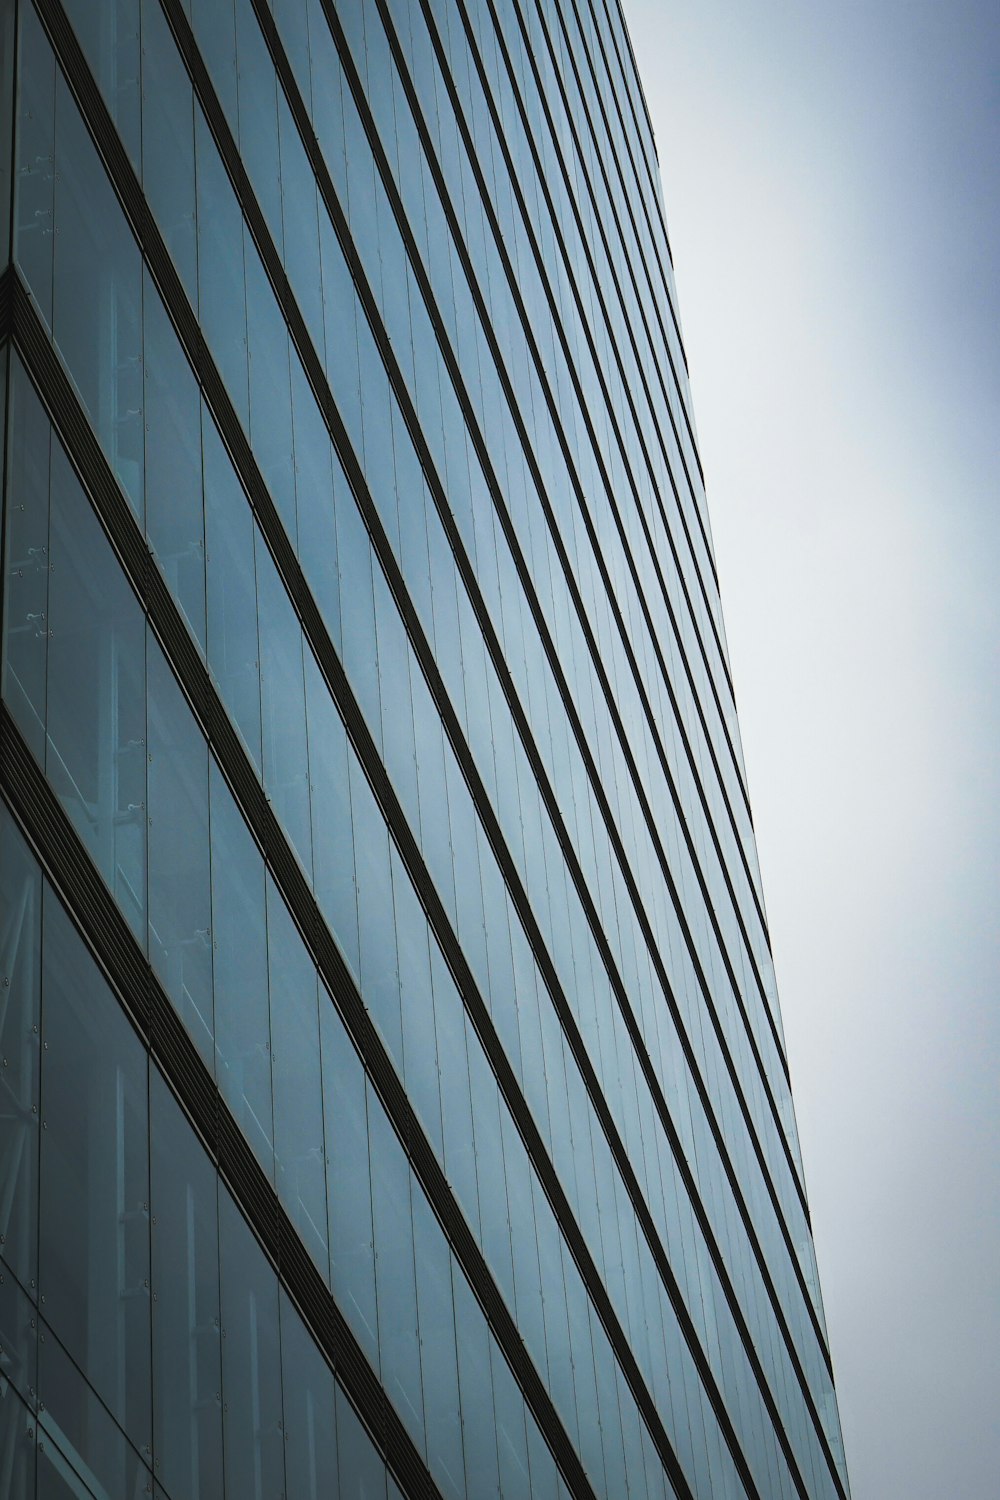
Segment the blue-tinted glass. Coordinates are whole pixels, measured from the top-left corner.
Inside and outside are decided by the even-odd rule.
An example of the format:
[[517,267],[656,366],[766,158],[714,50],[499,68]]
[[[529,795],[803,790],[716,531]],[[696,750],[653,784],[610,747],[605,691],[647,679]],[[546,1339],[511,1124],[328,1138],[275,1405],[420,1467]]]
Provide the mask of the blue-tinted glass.
[[56,154],[53,334],[107,457],[139,519],[143,518],[144,435],[142,349],[142,270],[140,254],[110,183],[61,74],[56,83]]
[[37,1406],[37,1385],[38,1319],[35,1307],[7,1270],[0,1263],[0,1356],[5,1376],[0,1396],[0,1458],[5,1486],[4,1492],[12,1500],[35,1500],[35,1426]]
[[350,778],[358,889],[362,995],[398,1068],[402,1070],[402,1039],[399,986],[388,830],[369,786],[356,761],[352,760]]
[[148,1445],[137,1451],[51,1329],[44,1321],[39,1333],[38,1493],[49,1500],[57,1496],[138,1496],[151,1491],[152,1479],[148,1466],[152,1456]]
[[346,731],[311,651],[306,654],[306,688],[310,757],[312,826],[315,868],[315,893],[320,907],[356,976],[360,971],[355,854],[351,806],[349,769],[351,758]]
[[52,457],[46,771],[76,829],[136,933],[145,941],[146,907],[146,806],[145,627],[141,609],[61,448],[53,444]]
[[85,0],[68,0],[66,10],[122,140],[135,167],[139,169],[141,150],[140,95],[140,0],[112,0],[96,6]]
[[466,1032],[454,981],[435,943],[431,950],[437,1043],[446,1170],[454,1192],[467,1219],[477,1230],[479,1223],[479,1198],[476,1171]]
[[440,1155],[442,1150],[439,1086],[427,918],[395,847],[391,851],[393,893],[397,936],[403,1048],[403,1073],[408,1093],[428,1134]]
[[156,1068],[150,1077],[152,1252],[153,1445],[155,1474],[171,1493],[195,1500],[214,1500],[222,1493],[222,1399],[217,1176],[212,1165]]
[[447,1500],[458,1500],[467,1493],[463,1458],[462,1431],[451,1277],[451,1250],[422,1192],[412,1191],[414,1251],[428,1463],[435,1480]]
[[[312,341],[321,362],[325,362],[325,337],[317,190],[314,176],[283,94],[279,93],[279,132],[281,159],[282,210],[284,230],[285,265],[301,311],[306,321]],[[300,13],[304,26],[304,8]]]
[[281,1293],[281,1347],[286,1476],[286,1494],[299,1500],[339,1500],[339,1483],[336,1422],[336,1391],[334,1376],[286,1295]]
[[46,678],[49,632],[49,509],[51,429],[47,416],[17,357],[12,363],[8,441],[5,560],[3,698],[40,763],[45,759]]
[[293,545],[297,542],[294,463],[288,333],[260,260],[255,251],[248,245],[246,257],[247,309],[250,391],[250,435],[255,457]]
[[149,959],[209,1067],[214,1063],[213,963],[208,788],[208,748],[158,646],[150,639],[148,651],[148,739]]
[[328,432],[300,362],[294,355],[291,362],[296,495],[300,559],[331,638],[339,645],[341,637],[340,590],[337,550],[333,467],[337,466],[338,503],[351,504],[339,462],[334,459]]
[[340,1475],[340,1500],[386,1500],[386,1477],[385,1468],[372,1443],[342,1391],[338,1386],[336,1399],[337,1411],[337,1431]]
[[244,426],[249,426],[249,407],[246,292],[244,280],[243,223],[240,208],[205,120],[199,112],[196,117],[197,199],[199,300],[202,324],[211,353]]
[[198,0],[190,6],[194,34],[221,103],[228,123],[234,135],[238,135],[237,98],[237,74],[234,0]]
[[388,1394],[415,1441],[421,1442],[423,1419],[412,1220],[410,1206],[410,1168],[398,1140],[376,1100],[370,1096],[368,1115],[369,1119],[381,1378]]
[[359,1060],[331,1003],[321,1009],[322,1060],[326,1130],[332,1290],[354,1331],[376,1369],[379,1364],[369,1157],[369,1134],[365,1077]]
[[42,885],[40,871],[6,809],[0,806],[0,1054],[0,1180],[4,1185],[0,1203],[0,1258],[26,1288],[35,1288],[37,1281],[37,1259],[40,973]]
[[279,160],[277,112],[277,87],[275,71],[253,12],[252,0],[236,0],[236,37],[237,43],[240,152],[268,224],[269,229],[280,251],[282,246],[281,183]]
[[263,749],[263,778],[265,790],[305,869],[311,873],[312,859],[302,630],[273,561],[258,532],[256,536],[256,569],[260,651]]
[[222,1190],[219,1203],[221,1268],[223,1414],[226,1500],[280,1500],[285,1493],[284,1450],[279,1329],[278,1282],[260,1248],[228,1193]]
[[378,742],[381,738],[381,720],[370,542],[359,513],[353,505],[341,504],[337,510],[337,549],[340,572],[340,591],[344,665],[353,690],[359,701],[369,728]]
[[54,232],[55,150],[55,60],[34,9],[29,6],[21,16],[18,67],[18,108],[16,134],[17,160],[14,247],[15,258],[44,318],[51,326]]
[[219,1088],[268,1176],[273,1176],[271,1066],[266,934],[264,861],[214,761],[210,770],[212,913],[217,1074]]
[[171,592],[201,648],[205,648],[205,524],[202,494],[201,399],[196,381],[147,272],[144,297],[146,457],[146,530],[151,547]]
[[484,1499],[500,1495],[497,1447],[497,1423],[494,1409],[489,1333],[483,1314],[462,1274],[456,1269],[453,1273],[453,1282],[463,1431],[467,1472],[474,1477],[474,1494]]
[[259,770],[262,763],[260,682],[254,540],[255,526],[250,507],[207,408],[203,407],[203,438],[209,667],[245,745]]
[[39,1280],[43,1311],[55,1334],[137,1448],[151,1452],[150,1327],[150,1282],[147,1069],[145,1052],[58,901],[46,891],[43,914],[42,1031],[41,1109],[42,1119]]
[[509,1367],[495,1344],[491,1343],[491,1369],[493,1381],[501,1494],[505,1497],[529,1497],[533,1495],[529,1477],[529,1462],[526,1437],[524,1399]]
[[142,186],[189,297],[197,307],[198,299],[194,125],[194,95],[158,0],[142,0]]
[[323,1108],[317,978],[315,966],[270,875],[267,881],[267,930],[271,1025],[273,1044],[273,1091],[275,1146],[275,1177],[278,1194],[325,1278],[329,1267]]

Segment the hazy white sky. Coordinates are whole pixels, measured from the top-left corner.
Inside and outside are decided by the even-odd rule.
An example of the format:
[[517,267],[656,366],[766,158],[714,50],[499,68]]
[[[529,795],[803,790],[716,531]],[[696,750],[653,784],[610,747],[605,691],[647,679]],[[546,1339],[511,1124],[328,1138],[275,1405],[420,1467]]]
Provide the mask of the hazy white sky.
[[656,134],[826,1306],[854,1500],[983,1500],[1000,1494],[1000,682],[1000,5],[936,0],[745,0],[623,0]]

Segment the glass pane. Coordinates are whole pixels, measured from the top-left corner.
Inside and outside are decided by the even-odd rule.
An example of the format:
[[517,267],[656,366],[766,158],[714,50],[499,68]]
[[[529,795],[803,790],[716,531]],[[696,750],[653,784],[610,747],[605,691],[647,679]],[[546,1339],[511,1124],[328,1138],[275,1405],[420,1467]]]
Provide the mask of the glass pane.
[[35,1500],[35,1408],[37,1404],[37,1314],[32,1304],[9,1274],[0,1269],[0,1359],[5,1377],[0,1388],[0,1493],[12,1500]]
[[214,761],[210,770],[214,986],[218,1084],[268,1177],[273,1178],[271,1066],[266,940],[264,861]]
[[338,1386],[336,1395],[338,1447],[340,1471],[340,1500],[386,1500],[386,1476],[384,1464],[342,1390]]
[[281,1296],[281,1344],[286,1473],[286,1492],[290,1500],[337,1500],[340,1493],[336,1429],[336,1388],[333,1374],[283,1290]]
[[200,393],[194,376],[147,271],[144,308],[146,447],[146,524],[148,540],[169,587],[201,649],[205,647],[205,548],[202,482]]
[[271,287],[255,249],[249,244],[246,250],[246,270],[250,389],[250,433],[254,454],[293,546],[297,546],[288,332]]
[[207,343],[245,428],[249,423],[246,298],[244,281],[243,224],[241,211],[206,122],[199,111],[196,118],[199,308]]
[[60,74],[56,86],[56,121],[55,250],[53,332],[106,455],[141,522],[143,515],[143,395],[141,313],[142,299],[142,267],[140,253],[78,111]]
[[260,683],[254,543],[255,527],[251,509],[206,405],[202,409],[207,578],[208,664],[224,702],[259,773],[262,764]]
[[25,7],[20,16],[20,50],[18,62],[18,109],[16,131],[17,152],[14,255],[44,319],[51,326],[54,235],[55,137],[55,59],[33,7]]
[[452,1279],[454,1291],[462,1417],[467,1472],[475,1477],[475,1496],[484,1500],[499,1494],[496,1421],[494,1412],[489,1333],[483,1314],[460,1270],[455,1266]]
[[54,446],[52,459],[51,544],[46,771],[68,814],[134,930],[145,944],[146,820],[145,627],[142,612],[62,450]]
[[139,170],[141,141],[139,77],[140,49],[139,0],[108,0],[97,6],[90,0],[68,0],[66,11],[133,165]]
[[194,105],[192,88],[158,0],[142,0],[142,122],[143,126],[142,175],[144,191],[191,300],[196,308],[198,300],[195,200]]
[[210,1069],[214,1066],[214,1036],[208,786],[208,747],[157,643],[150,637],[148,649],[148,731],[149,959]]
[[314,892],[322,912],[337,939],[355,975],[360,974],[360,961],[353,829],[349,780],[350,752],[345,728],[311,651],[305,657],[315,872]]
[[150,1081],[153,1326],[153,1401],[155,1474],[171,1493],[192,1500],[215,1500],[222,1494],[222,1427],[218,1209],[216,1172],[158,1071],[153,1068]]
[[275,70],[253,11],[251,0],[236,0],[236,32],[238,68],[239,138],[240,152],[272,236],[281,254],[282,248],[281,189],[278,143],[277,108],[277,87]]
[[402,1070],[402,1032],[388,830],[369,784],[357,761],[352,757],[350,769],[351,793],[357,871],[361,961],[361,989],[363,998],[398,1069]]
[[0,1257],[26,1288],[35,1289],[37,1278],[38,1142],[39,1100],[39,1034],[42,884],[40,871],[7,811],[0,806],[0,1054]]
[[331,1003],[321,1009],[321,1027],[331,1253],[331,1287],[347,1319],[376,1370],[378,1366],[378,1349],[367,1108],[365,1077],[359,1059]]
[[466,1494],[451,1275],[451,1254],[448,1243],[422,1192],[412,1192],[414,1242],[422,1374],[425,1408],[427,1459],[432,1473],[446,1500],[459,1500]]
[[147,1446],[139,1454],[49,1327],[43,1323],[39,1338],[39,1414],[38,1418],[39,1494],[47,1500],[71,1496],[102,1499],[106,1496],[140,1497],[151,1492],[152,1477],[147,1466],[152,1456]]
[[149,1451],[151,1440],[147,1062],[145,1052],[57,899],[46,890],[43,915],[45,936],[42,995],[43,1065],[41,1079],[42,1120],[39,1284],[44,1316],[114,1416],[139,1448]]
[[392,1403],[416,1442],[423,1447],[423,1419],[412,1223],[410,1209],[410,1170],[401,1146],[369,1084],[369,1123],[371,1134],[372,1188],[381,1378]]
[[7,529],[5,565],[3,697],[40,764],[45,762],[45,706],[49,619],[49,508],[51,425],[36,394],[15,355],[12,362],[8,450]]
[[270,875],[267,882],[267,930],[273,1063],[275,1151],[275,1173],[278,1193],[326,1280],[329,1274],[328,1231],[317,978],[315,966]]
[[258,530],[256,542],[261,678],[264,787],[305,869],[311,873],[312,863],[302,629],[270,555]]
[[220,1233],[222,1276],[223,1380],[225,1463],[225,1493],[228,1500],[280,1500],[285,1491],[278,1297],[278,1282],[255,1239],[227,1191],[220,1192]]

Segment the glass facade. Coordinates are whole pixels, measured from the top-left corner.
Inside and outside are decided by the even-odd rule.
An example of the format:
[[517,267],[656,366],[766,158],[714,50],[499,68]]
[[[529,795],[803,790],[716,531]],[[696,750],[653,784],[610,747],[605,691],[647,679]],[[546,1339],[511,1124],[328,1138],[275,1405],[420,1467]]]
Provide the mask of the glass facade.
[[15,1499],[157,1495],[170,1500],[534,1496],[849,1500],[652,135],[620,9],[603,0],[0,0],[3,492],[0,753],[0,1492]]

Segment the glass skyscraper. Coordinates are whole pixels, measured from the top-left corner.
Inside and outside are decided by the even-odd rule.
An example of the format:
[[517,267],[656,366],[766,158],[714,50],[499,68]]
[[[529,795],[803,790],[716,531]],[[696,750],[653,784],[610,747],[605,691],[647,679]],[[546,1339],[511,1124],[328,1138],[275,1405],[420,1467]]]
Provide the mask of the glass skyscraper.
[[0,822],[0,1497],[111,1500],[390,1500],[394,1497],[847,1500],[847,1483],[650,125],[617,0],[0,0],[0,318],[4,421]]

